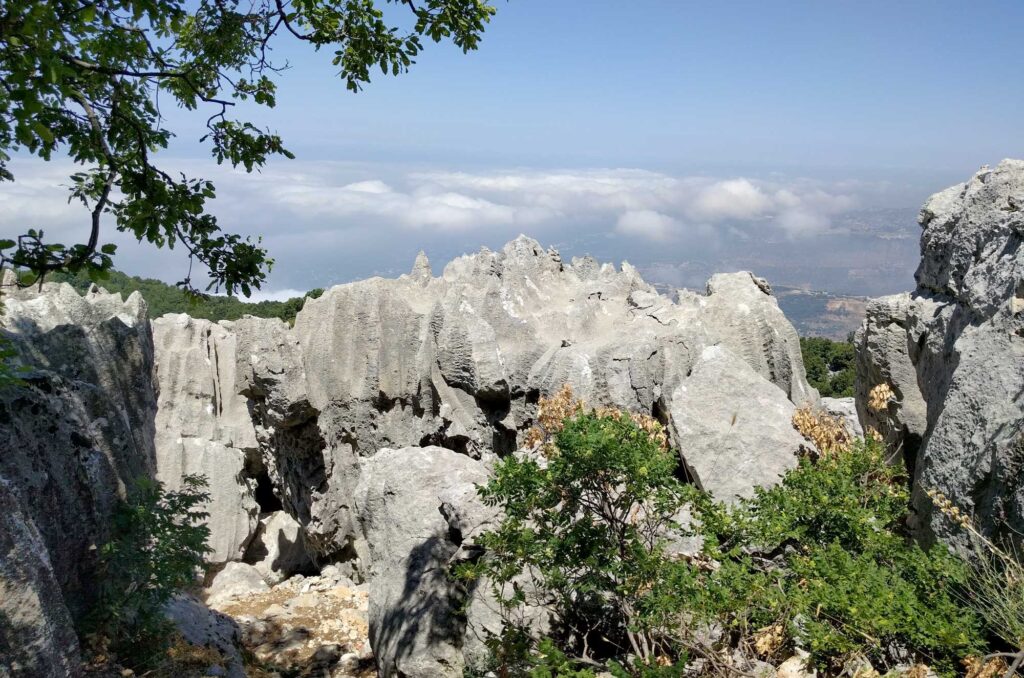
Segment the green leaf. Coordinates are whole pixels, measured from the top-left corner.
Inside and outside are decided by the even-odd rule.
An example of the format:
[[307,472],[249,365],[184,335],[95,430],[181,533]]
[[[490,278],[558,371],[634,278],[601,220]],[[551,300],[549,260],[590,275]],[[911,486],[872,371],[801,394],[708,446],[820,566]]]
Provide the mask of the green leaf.
[[101,246],[101,251],[103,254],[112,255],[116,253],[117,245],[112,243],[108,243]]
[[37,135],[46,143],[51,145],[54,141],[54,136],[50,129],[40,121],[37,120],[32,122],[32,126]]

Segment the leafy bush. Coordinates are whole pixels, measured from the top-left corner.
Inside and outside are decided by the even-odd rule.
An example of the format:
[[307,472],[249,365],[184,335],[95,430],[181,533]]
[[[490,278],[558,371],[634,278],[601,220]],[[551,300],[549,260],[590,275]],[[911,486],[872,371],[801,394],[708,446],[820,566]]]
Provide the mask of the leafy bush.
[[[525,454],[499,461],[494,477],[480,492],[486,501],[504,508],[504,521],[480,539],[486,557],[460,571],[463,576],[488,578],[509,620],[504,635],[491,641],[499,676],[588,676],[593,664],[622,676],[677,675],[690,655],[713,665],[736,650],[776,663],[803,649],[825,674],[836,674],[850,657],[859,657],[886,671],[915,658],[942,672],[951,672],[962,658],[978,652],[982,644],[979,617],[956,596],[970,574],[966,563],[942,547],[926,549],[907,539],[902,529],[908,504],[907,480],[899,468],[885,464],[881,446],[861,441],[817,460],[805,459],[775,487],[759,490],[754,497],[729,506],[676,479],[677,458],[658,435],[653,436],[631,416],[571,407],[563,428],[535,447],[539,454]],[[544,608],[552,622],[547,639],[531,636],[529,606]],[[700,552],[679,557],[666,547],[679,537],[701,538]],[[687,505],[694,521],[685,529],[674,522]]]
[[[684,487],[673,475],[679,460],[656,434],[652,436],[634,418],[577,410],[547,442],[537,446],[537,454],[508,457],[497,465],[492,481],[480,491],[485,502],[504,507],[505,519],[499,527],[479,540],[490,556],[462,570],[463,577],[487,576],[496,585],[496,595],[507,612],[531,603],[528,591],[543,592],[560,646],[585,662],[633,654],[646,664],[672,651],[642,615],[643,602],[660,580],[665,538],[685,498]],[[530,666],[521,629],[509,630],[496,648],[505,666],[521,661]],[[534,655],[549,664],[553,655],[550,651]],[[530,573],[527,582],[518,579],[524,568]],[[556,675],[542,672],[530,675]]]
[[901,469],[884,463],[882,447],[859,441],[849,452],[827,456],[815,462],[805,459],[775,487],[758,491],[754,498],[730,508],[698,494],[694,506],[704,540],[704,556],[719,566],[689,572],[662,604],[695,609],[704,620],[721,624],[743,641],[753,641],[758,633],[780,624],[784,630],[778,650],[799,647],[809,652],[814,663],[824,669],[837,669],[851,654],[865,657],[878,667],[890,669],[913,653],[937,670],[950,671],[959,660],[982,646],[978,618],[958,602],[955,591],[965,584],[969,571],[966,563],[941,546],[925,549],[901,534],[909,497]]
[[824,397],[852,397],[855,375],[855,350],[852,342],[838,342],[820,337],[801,337],[800,342],[801,350],[808,381]]
[[100,548],[100,567],[97,575],[98,601],[85,623],[85,634],[96,648],[112,651],[124,665],[137,669],[150,666],[167,647],[171,633],[170,624],[163,614],[163,607],[177,591],[192,584],[210,549],[207,544],[210,529],[204,524],[208,515],[199,508],[209,499],[206,478],[190,474],[182,479],[182,490],[175,492],[166,492],[159,482],[145,479],[139,481],[113,516],[111,540]]

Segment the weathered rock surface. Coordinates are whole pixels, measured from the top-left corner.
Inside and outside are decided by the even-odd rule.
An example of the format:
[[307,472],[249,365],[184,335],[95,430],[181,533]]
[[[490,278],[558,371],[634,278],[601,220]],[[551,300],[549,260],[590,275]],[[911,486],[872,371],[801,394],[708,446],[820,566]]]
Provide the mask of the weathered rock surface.
[[853,436],[859,438],[864,437],[864,431],[861,425],[856,404],[856,399],[853,397],[836,398],[832,397],[822,397],[821,402],[822,408],[830,415],[834,417],[838,417],[846,427],[847,431]]
[[77,674],[80,660],[78,642],[71,619],[54,574],[46,547],[30,516],[25,514],[9,482],[0,479],[0,675],[29,678],[62,678]]
[[795,406],[778,387],[763,379],[743,360],[721,345],[704,348],[689,376],[678,385],[671,399],[669,431],[690,477],[698,486],[722,500],[753,496],[754,487],[774,485],[784,473],[797,465],[797,453],[806,442],[791,424]]
[[380,676],[416,678],[461,676],[465,662],[462,649],[466,620],[462,610],[471,593],[458,589],[449,578],[451,565],[460,558],[460,549],[471,543],[473,534],[494,517],[494,509],[484,507],[476,493],[476,485],[486,482],[487,472],[483,463],[441,447],[383,449],[365,463],[354,497],[359,524],[370,550],[369,593],[369,633]]
[[34,617],[25,611],[38,604],[33,628],[22,629],[25,650],[36,648],[48,658],[31,676],[62,671],[78,652],[65,615],[78,618],[89,609],[96,591],[92,577],[96,561],[95,547],[108,541],[110,518],[119,498],[137,477],[152,477],[156,461],[153,443],[156,400],[153,378],[153,348],[145,304],[137,293],[126,300],[94,289],[82,297],[67,285],[44,284],[43,289],[18,290],[5,277],[2,327],[17,353],[17,361],[26,368],[21,386],[0,390],[0,482],[3,486],[5,521],[2,539],[11,541],[3,550],[12,560],[4,566],[2,587],[11,591],[0,596],[0,609],[26,623]]
[[259,456],[255,429],[249,412],[247,399],[238,393],[236,371],[236,335],[227,321],[219,324],[181,314],[170,314],[153,321],[154,343],[156,347],[159,394],[156,430],[157,477],[168,489],[179,490],[182,476],[202,473],[209,481],[208,491],[211,497],[205,508],[210,515],[207,524],[210,529],[211,562],[218,563],[240,559],[257,526],[259,508],[254,497],[255,481],[248,472],[247,457]]
[[268,584],[276,584],[294,574],[311,571],[313,567],[305,542],[304,532],[298,522],[284,511],[277,511],[261,516],[257,530],[246,551],[245,562],[252,564]]
[[894,422],[896,441],[903,444],[914,479],[914,501],[920,528],[928,535],[963,544],[966,535],[933,509],[925,491],[937,489],[974,518],[986,532],[1024,531],[1024,248],[1024,161],[1006,160],[993,169],[983,168],[968,181],[931,196],[920,213],[922,261],[916,274],[917,288],[912,294],[882,299],[868,307],[868,319],[858,335],[858,408],[867,425],[887,425],[865,415],[865,396],[877,383],[888,382],[899,398],[886,417]]

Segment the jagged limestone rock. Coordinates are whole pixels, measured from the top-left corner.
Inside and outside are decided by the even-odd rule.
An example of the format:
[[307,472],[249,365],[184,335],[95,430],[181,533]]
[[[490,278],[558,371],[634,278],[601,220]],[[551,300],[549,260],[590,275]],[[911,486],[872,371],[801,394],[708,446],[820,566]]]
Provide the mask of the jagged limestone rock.
[[904,442],[914,479],[913,504],[918,514],[915,523],[925,537],[935,537],[966,547],[966,534],[933,508],[927,490],[938,490],[974,519],[985,533],[1024,532],[1024,248],[1024,160],[1005,160],[994,169],[984,168],[966,182],[932,196],[920,211],[922,260],[916,274],[917,288],[910,296],[869,306],[867,321],[859,336],[858,409],[863,411],[865,394],[877,381],[888,380],[898,393],[897,414],[919,409],[913,386],[917,386],[926,411],[924,426],[908,426],[905,414],[896,420],[912,433],[919,429],[921,440],[916,449]]
[[159,395],[156,428],[157,477],[170,490],[180,489],[182,476],[201,473],[208,479],[210,500],[204,508],[209,514],[207,524],[210,529],[211,563],[219,563],[240,559],[257,526],[259,509],[254,498],[255,482],[247,467],[247,458],[259,455],[255,428],[249,412],[248,400],[239,393],[236,354],[237,335],[229,322],[217,323],[180,314],[168,314],[152,322],[156,349]]
[[5,443],[0,459],[0,477],[8,482],[10,490],[41,536],[56,580],[73,619],[89,611],[96,592],[93,578],[98,546],[109,540],[110,518],[118,501],[137,478],[152,477],[155,468],[154,431],[156,400],[153,372],[153,347],[145,303],[136,292],[126,300],[95,288],[82,296],[65,284],[18,290],[7,277],[4,284],[2,328],[18,353],[17,361],[26,368],[21,386],[0,390],[0,439]]
[[775,485],[784,473],[796,466],[800,449],[808,444],[791,424],[795,407],[779,387],[759,377],[747,363],[723,346],[710,346],[703,350],[689,376],[680,383],[672,395],[669,410],[669,431],[692,481],[719,500],[728,501],[752,497],[755,487]]
[[[909,322],[911,308],[923,301],[906,293],[870,300],[867,305],[865,321],[855,335],[856,358],[855,401],[859,419],[866,430],[879,432],[889,449],[900,451],[899,457],[915,458],[927,426],[927,406],[918,383],[918,376],[910,355],[911,340]],[[881,384],[887,384],[895,395],[887,407],[879,411],[871,410],[868,406],[869,391]]]
[[25,513],[9,482],[0,479],[0,675],[15,678],[66,678],[80,673],[79,645],[73,625],[51,565],[49,553],[31,517]]

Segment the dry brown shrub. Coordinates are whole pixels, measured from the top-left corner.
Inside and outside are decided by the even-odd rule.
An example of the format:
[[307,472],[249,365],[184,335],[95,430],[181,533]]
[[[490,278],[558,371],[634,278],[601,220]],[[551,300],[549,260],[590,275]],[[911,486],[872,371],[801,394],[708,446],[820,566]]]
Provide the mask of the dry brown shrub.
[[[541,397],[538,402],[537,423],[527,433],[524,440],[524,446],[528,448],[540,448],[548,457],[557,452],[552,441],[555,435],[563,429],[565,420],[586,410],[584,402],[575,398],[573,391],[569,385],[564,385],[557,393],[550,397]],[[596,408],[590,411],[600,417],[608,417],[618,420],[625,417],[632,421],[637,427],[644,431],[664,449],[670,448],[667,434],[661,423],[649,415],[622,411],[614,408]]]
[[896,395],[888,383],[881,383],[871,389],[868,396],[868,409],[875,413],[880,414],[887,411],[889,405],[894,399]]
[[758,630],[754,635],[754,648],[758,655],[766,658],[775,656],[785,641],[785,627],[780,623],[775,624]]
[[808,405],[804,405],[796,410],[793,415],[792,422],[795,428],[806,438],[812,442],[822,455],[844,453],[851,449],[853,442],[853,438],[842,419],[821,410],[817,410]]
[[1004,659],[1000,658],[992,659],[985,663],[981,657],[972,656],[964,659],[962,663],[966,670],[965,678],[1000,678],[1009,668]]
[[644,431],[666,451],[669,447],[668,437],[664,428],[660,422],[653,417],[641,413],[627,412],[612,408],[599,408],[594,410],[595,414],[600,417],[606,417],[618,420],[624,417],[628,418],[639,428]]

